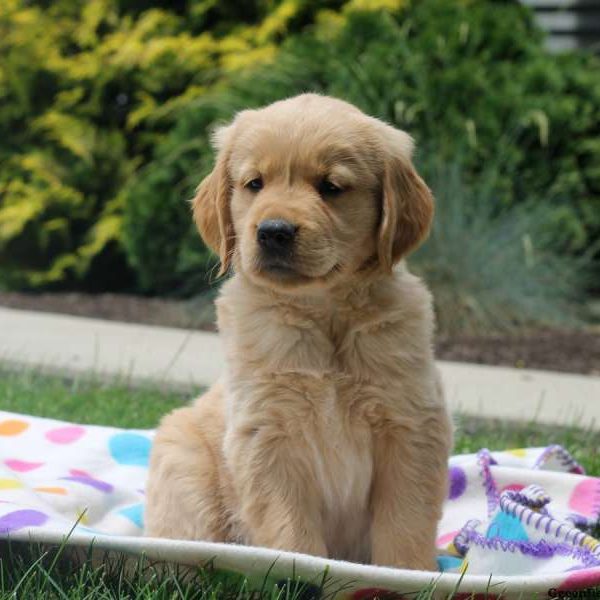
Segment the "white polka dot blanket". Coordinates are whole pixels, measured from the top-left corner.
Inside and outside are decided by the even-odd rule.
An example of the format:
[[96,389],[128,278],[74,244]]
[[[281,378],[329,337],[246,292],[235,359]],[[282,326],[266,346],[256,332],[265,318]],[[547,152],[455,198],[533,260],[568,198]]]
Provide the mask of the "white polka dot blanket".
[[363,565],[265,549],[234,545],[142,538],[144,491],[153,432],[73,424],[0,411],[0,538],[54,543],[62,541],[67,534],[69,544],[84,546],[94,542],[94,547],[133,554],[145,553],[149,558],[191,565],[211,562],[212,568],[247,576],[249,584],[263,585],[266,573],[274,582],[293,575],[309,584],[320,581],[327,570],[328,586],[339,585],[338,597],[359,600],[376,597],[400,598],[433,584],[441,596],[460,590],[454,597],[524,597],[600,586],[600,544],[591,536],[598,525],[600,510],[600,478],[586,476],[581,466],[560,446],[492,452],[484,449],[476,454],[453,456],[450,461],[449,493],[439,531],[439,572],[420,572]]

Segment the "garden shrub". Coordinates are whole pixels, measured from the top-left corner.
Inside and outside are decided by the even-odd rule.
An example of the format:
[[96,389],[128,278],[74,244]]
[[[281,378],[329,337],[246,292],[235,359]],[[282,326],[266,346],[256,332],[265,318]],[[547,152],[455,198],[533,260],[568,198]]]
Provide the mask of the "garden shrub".
[[420,166],[436,198],[436,217],[429,238],[409,260],[412,270],[423,277],[433,292],[438,329],[445,334],[462,334],[503,331],[530,326],[579,326],[588,315],[580,302],[590,281],[590,262],[587,256],[574,257],[564,251],[564,235],[553,226],[551,204],[534,200],[511,206],[499,213],[496,209],[499,193],[494,170],[482,173],[476,183],[465,184],[463,165],[457,160],[447,163],[431,157]]
[[323,6],[338,8],[341,2],[334,0],[275,0],[166,2],[162,0],[2,0],[0,8],[0,287],[79,286],[116,289],[138,285],[128,270],[122,240],[123,191],[139,168],[153,156],[155,147],[170,128],[177,110],[213,87],[225,75],[272,58],[283,35],[308,25]]
[[[413,133],[420,149],[417,159],[425,163],[430,156],[451,163],[459,156],[465,185],[477,185],[483,173],[494,173],[494,194],[468,194],[474,203],[488,202],[482,213],[498,218],[507,210],[540,199],[534,212],[554,241],[556,249],[576,257],[593,245],[600,232],[600,149],[598,133],[600,118],[600,62],[596,57],[577,53],[550,55],[543,49],[543,37],[533,24],[530,14],[520,3],[435,0],[422,0],[399,12],[366,12],[347,7],[338,12],[320,11],[316,27],[288,39],[271,64],[255,68],[228,80],[218,94],[210,94],[184,107],[173,130],[157,147],[155,157],[127,191],[124,229],[128,253],[146,291],[163,292],[194,280],[201,289],[208,258],[191,226],[188,207],[185,202],[212,162],[207,140],[212,123],[230,118],[237,109],[257,106],[304,91],[326,92],[346,99],[370,113]],[[169,247],[151,243],[152,238],[164,240]]]

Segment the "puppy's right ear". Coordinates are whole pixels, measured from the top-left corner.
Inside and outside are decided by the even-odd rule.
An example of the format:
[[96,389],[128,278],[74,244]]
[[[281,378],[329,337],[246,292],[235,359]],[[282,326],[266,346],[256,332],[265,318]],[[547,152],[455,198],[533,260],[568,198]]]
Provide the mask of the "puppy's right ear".
[[229,268],[235,245],[235,234],[231,217],[230,204],[232,185],[228,169],[230,150],[231,126],[225,126],[216,130],[213,136],[213,145],[217,153],[215,165],[211,173],[205,177],[196,190],[196,194],[192,202],[193,218],[204,241],[220,258],[220,265],[219,276],[225,274]]

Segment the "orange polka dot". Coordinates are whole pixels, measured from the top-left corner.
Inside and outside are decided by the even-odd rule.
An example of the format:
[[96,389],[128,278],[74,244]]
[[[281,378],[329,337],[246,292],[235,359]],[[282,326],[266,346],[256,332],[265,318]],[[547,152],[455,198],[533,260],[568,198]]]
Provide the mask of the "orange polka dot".
[[40,492],[51,494],[62,495],[66,495],[68,491],[64,488],[60,487],[37,487],[33,490]]
[[8,489],[18,489],[23,487],[20,481],[13,479],[0,479],[0,488],[1,490]]
[[19,420],[7,420],[0,422],[0,435],[5,436],[11,436],[20,434],[24,431],[29,427],[29,423]]

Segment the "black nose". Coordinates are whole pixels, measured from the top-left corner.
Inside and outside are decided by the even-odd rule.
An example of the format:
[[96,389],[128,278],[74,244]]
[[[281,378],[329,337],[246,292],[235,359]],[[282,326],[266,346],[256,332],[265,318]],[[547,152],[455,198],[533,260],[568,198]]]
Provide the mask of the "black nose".
[[265,250],[271,252],[281,252],[290,250],[298,227],[282,219],[275,219],[273,220],[267,220],[260,223],[257,229],[257,240],[260,246]]

